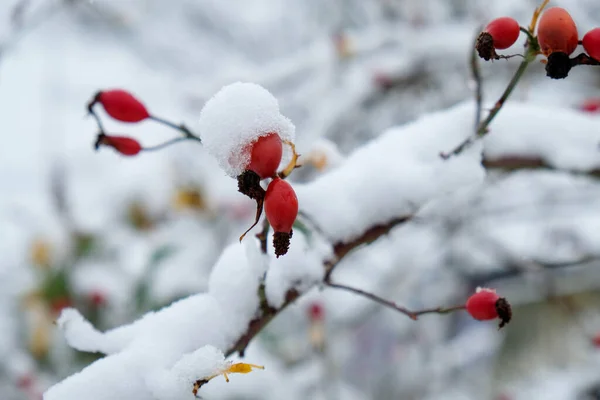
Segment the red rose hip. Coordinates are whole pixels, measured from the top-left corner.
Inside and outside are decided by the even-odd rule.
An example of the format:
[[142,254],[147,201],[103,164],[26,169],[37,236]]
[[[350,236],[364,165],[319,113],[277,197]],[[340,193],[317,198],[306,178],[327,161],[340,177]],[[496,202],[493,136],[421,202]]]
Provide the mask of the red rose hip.
[[510,321],[512,314],[509,303],[505,299],[498,296],[495,290],[486,288],[477,288],[476,293],[469,297],[466,303],[465,307],[468,313],[476,320],[491,320],[496,318],[500,318],[501,322],[499,326],[501,328]]
[[510,17],[501,17],[495,19],[488,24],[484,30],[492,36],[493,40],[493,45],[495,49],[505,49],[513,45],[516,41],[520,33],[520,27],[517,21]]
[[290,239],[292,235],[292,227],[298,214],[298,199],[291,185],[282,179],[276,178],[269,184],[265,194],[264,207],[267,219],[274,230],[274,243],[275,253],[277,257],[286,254],[289,247]]
[[479,35],[477,39],[475,47],[480,57],[486,60],[495,59],[500,59],[500,57],[495,51],[495,49],[505,49],[513,45],[516,41],[520,33],[520,27],[518,23],[515,19],[508,17],[501,17],[491,21]]
[[576,25],[569,13],[564,9],[560,7],[553,7],[546,10],[541,16],[538,24],[537,33],[538,39],[542,53],[547,56],[555,52],[561,52],[569,55],[574,52],[578,44],[578,34]]
[[95,97],[94,102],[99,102],[104,108],[108,115],[117,120],[130,123],[139,122],[151,116],[144,105],[130,93],[121,89],[114,89],[112,90],[100,91]]
[[120,136],[110,136],[102,133],[98,135],[95,145],[96,151],[101,145],[111,147],[119,153],[126,156],[134,156],[138,154],[142,149],[142,147],[138,141],[132,138]]
[[277,133],[272,132],[260,137],[248,147],[251,147],[245,151],[250,151],[250,160],[246,168],[248,170],[254,171],[261,179],[264,179],[275,175],[281,161],[283,151],[281,138]]
[[594,28],[585,34],[582,40],[582,44],[587,54],[592,58],[600,62],[600,28]]
[[546,65],[546,75],[553,79],[562,79],[567,77],[572,66],[569,57],[575,50],[578,45],[578,34],[576,25],[570,15],[565,9],[558,7],[553,7],[546,10],[540,18],[537,29],[537,34],[538,40],[542,53],[548,57]]

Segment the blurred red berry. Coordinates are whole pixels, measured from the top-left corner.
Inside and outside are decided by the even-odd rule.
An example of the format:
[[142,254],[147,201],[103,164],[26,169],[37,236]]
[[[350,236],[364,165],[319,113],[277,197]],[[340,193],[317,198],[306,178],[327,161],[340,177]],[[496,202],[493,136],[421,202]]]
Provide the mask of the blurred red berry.
[[569,55],[574,52],[578,44],[578,34],[576,25],[569,13],[564,9],[560,7],[553,7],[546,10],[542,15],[539,20],[537,31],[538,39],[542,53],[547,56],[555,52],[561,52]]
[[264,207],[267,218],[275,232],[284,232],[289,233],[292,229],[294,223],[298,212],[298,201],[295,193],[291,185],[282,179],[276,178],[269,185],[266,191]]
[[505,299],[498,296],[495,290],[486,288],[478,288],[475,294],[469,297],[466,303],[465,307],[468,313],[476,320],[491,320],[497,318],[501,319],[500,327],[502,327],[509,322],[512,316],[512,312],[509,304]]
[[585,50],[589,56],[598,61],[600,61],[600,28],[594,28],[585,34],[582,40],[582,44]]
[[139,122],[151,116],[150,115],[145,106],[131,94],[125,90],[118,89],[102,91],[96,95],[95,100],[101,104],[102,104],[108,115],[117,120],[130,123]]
[[592,344],[596,347],[600,348],[600,333],[597,333],[592,339]]
[[98,135],[95,145],[95,148],[98,149],[102,145],[106,146],[111,147],[121,154],[127,156],[133,156],[138,154],[142,149],[142,147],[138,141],[132,138],[120,136],[110,136],[102,133]]
[[89,301],[95,306],[98,307],[104,306],[106,303],[106,297],[104,293],[98,290],[94,290],[88,294]]
[[31,388],[34,382],[34,378],[31,374],[27,373],[18,377],[16,384],[19,389],[24,390]]
[[505,49],[513,45],[517,40],[520,33],[520,27],[518,22],[514,18],[508,17],[501,17],[493,20],[488,24],[484,30],[492,36],[493,40],[493,45],[495,49]]
[[73,304],[72,300],[67,296],[62,296],[54,299],[50,301],[50,308],[53,314],[58,314],[65,308],[71,307]]
[[591,98],[584,101],[580,108],[581,108],[582,111],[592,113],[596,113],[600,112],[600,98]]
[[311,303],[308,309],[308,315],[310,320],[314,322],[318,321],[322,321],[324,318],[324,308],[322,304],[318,302],[315,302]]
[[250,151],[250,160],[246,169],[253,171],[262,179],[274,176],[281,161],[283,151],[281,138],[277,133],[273,132],[260,137],[254,142],[247,147],[246,151]]

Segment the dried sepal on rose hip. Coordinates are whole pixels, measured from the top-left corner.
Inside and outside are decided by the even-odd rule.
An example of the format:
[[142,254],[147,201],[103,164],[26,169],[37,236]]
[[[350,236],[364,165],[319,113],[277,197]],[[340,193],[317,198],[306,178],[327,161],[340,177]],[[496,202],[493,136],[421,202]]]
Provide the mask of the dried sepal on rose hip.
[[107,135],[103,133],[99,133],[97,137],[94,147],[97,151],[100,146],[107,146],[112,148],[119,153],[126,156],[134,156],[138,154],[142,149],[142,147],[138,141],[130,137],[118,136]]
[[594,28],[585,34],[582,40],[582,44],[587,54],[596,61],[600,61],[600,28]]
[[133,123],[142,121],[150,117],[150,115],[144,104],[127,91],[120,89],[99,91],[88,105],[89,111],[97,103],[101,104],[109,116],[119,121],[124,122]]
[[264,207],[267,219],[274,231],[273,243],[276,256],[278,257],[287,253],[292,235],[292,227],[296,219],[298,212],[298,199],[291,185],[287,182],[279,178],[275,178],[268,186],[265,196]]
[[499,328],[504,327],[512,319],[512,311],[510,305],[506,299],[499,296],[494,289],[484,288],[477,288],[476,293],[470,296],[465,305],[466,310],[474,319],[483,321],[499,318],[500,320]]
[[480,57],[487,61],[491,59],[500,59],[500,57],[495,50],[500,50],[508,48],[516,42],[520,33],[520,27],[517,21],[510,17],[500,17],[491,21],[479,35],[476,42],[476,49]]
[[537,36],[541,51],[547,58],[546,69],[547,76],[553,79],[562,79],[567,77],[572,65],[571,61],[569,57],[575,50],[578,44],[578,33],[576,25],[569,13],[564,8],[558,7],[553,7],[548,9],[541,15],[537,29]]

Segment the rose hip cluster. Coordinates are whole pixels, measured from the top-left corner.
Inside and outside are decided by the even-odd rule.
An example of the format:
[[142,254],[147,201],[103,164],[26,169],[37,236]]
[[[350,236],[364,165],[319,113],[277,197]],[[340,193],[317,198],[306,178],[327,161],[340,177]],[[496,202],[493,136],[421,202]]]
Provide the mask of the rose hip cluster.
[[[240,237],[241,241],[246,233],[256,225],[262,212],[263,204],[267,220],[274,231],[273,243],[276,256],[278,257],[287,253],[293,232],[292,228],[298,213],[298,199],[291,185],[281,178],[277,173],[277,169],[281,162],[283,151],[283,143],[278,133],[270,132],[246,146],[244,150],[250,157],[243,173],[238,176],[238,190],[257,202],[257,213],[255,223]],[[260,184],[260,180],[272,178],[265,191]],[[291,161],[295,164],[295,160]]]
[[[274,248],[277,257],[287,253],[292,233],[292,227],[298,214],[298,201],[295,193],[290,184],[283,180],[295,167],[297,155],[292,144],[290,145],[294,154],[291,165],[278,175],[277,170],[281,162],[283,153],[283,142],[278,132],[267,132],[246,145],[242,151],[248,160],[243,173],[238,176],[238,190],[257,202],[256,222],[240,237],[240,241],[249,230],[256,226],[264,208],[268,222],[274,230]],[[96,120],[99,130],[95,143],[96,151],[101,146],[108,146],[124,156],[134,156],[142,151],[157,150],[182,140],[195,140],[201,143],[201,139],[183,125],[178,125],[150,114],[145,105],[130,93],[121,89],[98,91],[87,106],[89,112]],[[153,147],[143,147],[135,138],[106,134],[100,119],[93,109],[96,104],[100,104],[111,118],[126,123],[136,123],[149,119],[180,131],[184,135]],[[260,182],[266,179],[271,179],[265,192]]]
[[[144,104],[130,93],[121,89],[112,89],[97,92],[87,106],[88,111],[96,120],[99,131],[94,146],[97,151],[100,146],[105,146],[110,147],[122,155],[127,156],[135,156],[143,150],[156,150],[179,141],[188,139],[200,141],[199,137],[193,134],[183,125],[178,125],[150,114]],[[137,123],[146,120],[151,120],[173,128],[183,133],[183,137],[179,137],[159,145],[151,147],[144,147],[135,139],[127,136],[109,135],[105,132],[101,120],[94,110],[95,104],[100,104],[109,116],[118,121],[126,123]]]
[[[575,23],[568,11],[560,7],[552,7],[543,12],[537,24],[537,32],[533,33],[534,25],[529,30],[520,26],[515,19],[508,17],[502,17],[492,20],[479,35],[476,42],[476,49],[480,57],[485,60],[507,58],[514,55],[505,56],[496,54],[496,50],[506,49],[514,44],[517,40],[521,31],[525,33],[528,37],[527,45],[536,49],[536,53],[546,57],[546,75],[554,79],[562,79],[567,77],[571,68],[578,65],[600,65],[600,28],[594,28],[585,34],[582,41],[579,41],[579,34]],[[574,57],[570,58],[580,43],[586,52]]]

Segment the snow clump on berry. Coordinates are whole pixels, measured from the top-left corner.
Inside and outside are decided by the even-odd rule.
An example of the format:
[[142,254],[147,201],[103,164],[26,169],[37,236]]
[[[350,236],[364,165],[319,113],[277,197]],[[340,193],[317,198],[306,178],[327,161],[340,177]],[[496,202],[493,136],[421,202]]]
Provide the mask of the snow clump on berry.
[[[295,127],[291,121],[280,113],[278,101],[269,91],[257,84],[237,82],[224,87],[207,102],[201,111],[199,123],[199,128],[203,142],[206,148],[217,160],[226,173],[232,177],[240,175],[248,164],[250,155],[244,148],[250,143],[255,142],[259,137],[264,136],[272,132],[277,132],[282,139],[293,142],[295,134]],[[289,161],[289,155],[284,154],[283,165]]]

